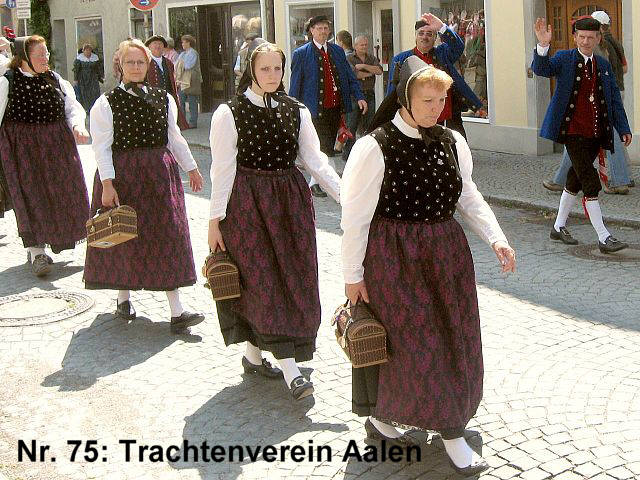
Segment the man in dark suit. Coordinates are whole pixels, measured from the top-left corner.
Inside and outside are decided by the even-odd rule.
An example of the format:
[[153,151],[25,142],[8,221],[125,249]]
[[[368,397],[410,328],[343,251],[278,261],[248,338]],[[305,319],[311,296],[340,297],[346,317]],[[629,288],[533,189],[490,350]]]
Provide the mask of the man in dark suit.
[[[368,108],[358,82],[347,60],[343,49],[337,45],[327,42],[330,31],[330,23],[326,16],[321,15],[310,18],[309,29],[312,40],[293,51],[289,95],[299,100],[309,109],[320,140],[321,151],[329,156],[334,155],[334,147],[342,113],[348,113],[352,110],[351,95],[357,100],[358,106],[364,114]],[[327,196],[312,177],[310,187],[314,196]]]
[[[438,122],[459,132],[466,138],[466,133],[463,126],[461,114],[461,108],[466,105],[479,110],[484,105],[454,66],[464,51],[465,44],[458,34],[444,24],[439,18],[432,14],[425,14],[415,23],[416,45],[413,49],[407,50],[394,56],[389,67],[389,82],[387,90],[387,95],[391,93],[395,87],[392,81],[395,69],[401,65],[405,59],[413,55],[417,56],[427,63],[447,72],[455,81],[448,94],[444,108]],[[443,42],[437,47],[433,47],[439,33]]]
[[535,31],[538,41],[531,68],[537,75],[556,78],[556,87],[541,128],[540,136],[564,144],[572,163],[561,198],[557,217],[549,238],[568,244],[578,244],[565,227],[566,221],[579,191],[583,191],[583,206],[598,236],[600,252],[612,253],[628,247],[626,243],[619,241],[610,234],[604,225],[598,197],[601,188],[599,177],[593,165],[601,147],[613,152],[613,128],[618,132],[626,147],[631,143],[632,137],[615,77],[610,64],[606,59],[593,53],[596,46],[600,41],[600,22],[590,17],[575,21],[573,28],[576,49],[559,51],[549,59],[548,52],[552,36],[551,26],[546,24],[545,19],[537,18],[535,25]]
[[164,49],[167,48],[168,44],[165,38],[159,35],[155,35],[146,40],[145,44],[150,50],[152,54],[152,59],[147,74],[147,80],[150,86],[155,87],[164,88],[167,92],[173,96],[178,108],[178,125],[181,130],[190,128],[183,111],[180,106],[175,78],[174,67],[173,63],[163,56]]

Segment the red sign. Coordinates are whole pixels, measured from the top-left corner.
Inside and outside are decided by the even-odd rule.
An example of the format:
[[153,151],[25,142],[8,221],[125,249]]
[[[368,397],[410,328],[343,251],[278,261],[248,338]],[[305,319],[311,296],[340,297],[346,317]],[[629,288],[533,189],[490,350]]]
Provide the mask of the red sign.
[[148,11],[152,9],[156,6],[157,6],[159,0],[130,0],[130,2],[134,8],[135,8],[142,11]]

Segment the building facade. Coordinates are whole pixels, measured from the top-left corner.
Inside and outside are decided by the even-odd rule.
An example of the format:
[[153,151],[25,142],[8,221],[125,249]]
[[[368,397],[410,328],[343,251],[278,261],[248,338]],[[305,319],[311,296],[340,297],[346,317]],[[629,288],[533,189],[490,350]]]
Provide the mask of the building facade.
[[[305,41],[304,23],[311,15],[324,14],[333,20],[334,31],[345,29],[355,35],[369,35],[372,51],[381,61],[386,72],[377,82],[377,103],[381,100],[387,80],[388,63],[395,53],[414,47],[414,23],[422,12],[433,12],[456,29],[465,41],[465,57],[459,65],[467,81],[486,104],[486,116],[476,116],[471,110],[465,114],[465,125],[471,144],[476,148],[513,153],[541,155],[553,151],[553,143],[538,138],[538,130],[551,95],[552,84],[548,80],[533,76],[529,68],[536,41],[532,26],[537,17],[546,17],[555,28],[553,49],[573,48],[570,32],[571,19],[598,9],[606,10],[612,19],[612,31],[625,48],[630,71],[625,75],[625,106],[634,134],[640,133],[640,27],[640,0],[265,0],[243,1],[193,0],[161,0],[150,13],[137,12],[127,0],[49,0],[53,26],[52,42],[58,71],[65,76],[69,73],[78,48],[83,43],[95,43],[100,56],[107,58],[105,65],[109,79],[111,58],[119,42],[129,36],[143,38],[155,33],[177,37],[188,32],[197,38],[204,80],[202,110],[210,110],[234,92],[233,66],[244,36],[252,30],[266,38],[274,38],[290,59],[292,51]],[[640,138],[630,148],[633,160],[640,161]],[[114,85],[106,82],[105,89]]]

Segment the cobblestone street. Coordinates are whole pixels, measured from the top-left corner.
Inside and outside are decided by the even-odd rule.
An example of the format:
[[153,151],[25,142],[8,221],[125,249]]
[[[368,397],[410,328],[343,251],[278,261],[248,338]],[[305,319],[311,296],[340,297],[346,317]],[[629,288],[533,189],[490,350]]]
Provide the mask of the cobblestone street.
[[[351,413],[351,369],[336,341],[329,318],[344,296],[340,262],[340,208],[331,199],[315,199],[323,322],[314,359],[303,366],[315,384],[315,395],[297,403],[291,399],[283,381],[266,381],[242,374],[240,345],[225,349],[211,298],[201,277],[197,285],[181,290],[184,308],[205,312],[207,321],[193,328],[190,335],[173,336],[169,332],[169,308],[164,293],[142,291],[131,294],[139,318],[128,324],[114,317],[115,292],[83,290],[82,276],[86,245],[53,256],[55,263],[51,276],[37,280],[30,271],[11,211],[0,222],[0,298],[20,294],[62,291],[88,294],[95,302],[91,308],[71,318],[28,326],[0,324],[0,473],[10,480],[231,479],[456,479],[438,435],[411,434],[424,440],[421,462],[360,462],[342,458],[351,439],[364,451],[364,420]],[[638,256],[620,255],[606,261],[583,246],[598,241],[591,226],[582,219],[570,219],[569,227],[583,249],[550,242],[551,217],[527,210],[495,206],[496,214],[518,257],[518,273],[504,277],[492,251],[465,227],[474,255],[483,333],[485,368],[484,400],[466,432],[470,442],[493,467],[480,477],[484,480],[640,479],[640,277]],[[146,445],[178,446],[183,451],[183,439],[192,444],[260,446],[330,446],[334,457],[304,462],[252,460],[229,462],[165,462],[138,461],[137,452],[127,463],[123,441],[129,438]],[[209,149],[195,146],[193,150],[206,182],[204,192],[186,195],[196,267],[198,272],[207,253],[206,234],[209,208]],[[51,446],[45,462],[18,462],[18,440]],[[639,231],[629,227],[611,226],[612,234],[640,249]],[[99,454],[95,462],[84,460],[86,440],[97,440]],[[72,449],[67,440],[83,440],[75,462],[69,461]],[[87,177],[93,177],[95,165],[83,146]]]

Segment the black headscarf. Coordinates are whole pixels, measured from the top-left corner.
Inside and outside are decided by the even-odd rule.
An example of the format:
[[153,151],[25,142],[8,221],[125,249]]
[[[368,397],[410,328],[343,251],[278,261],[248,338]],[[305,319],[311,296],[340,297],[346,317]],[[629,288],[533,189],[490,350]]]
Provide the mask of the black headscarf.
[[[248,46],[247,59],[247,65],[242,76],[237,89],[237,95],[243,95],[247,88],[254,82],[260,87],[259,83],[255,75],[255,60],[258,53],[265,52],[270,52],[262,46],[271,45],[267,41],[258,37],[250,42]],[[272,115],[272,100],[278,101],[279,97],[282,97],[285,92],[284,85],[281,80],[280,84],[275,92],[267,92],[263,90],[263,101],[270,115]],[[286,59],[282,53],[276,52],[281,54],[282,60],[282,75],[284,75]]]
[[[396,63],[394,70],[394,76],[391,80],[395,87],[394,91],[385,98],[376,112],[369,126],[367,133],[370,133],[380,126],[392,120],[400,107],[404,107],[413,118],[411,111],[410,93],[412,81],[421,73],[431,68],[436,68],[425,62],[417,56],[413,55],[407,58],[402,64]],[[418,125],[418,130],[427,147],[434,141],[445,143],[450,145],[456,142],[450,130],[437,124],[431,127],[427,128]]]
[[10,38],[12,55],[17,57],[26,62],[31,70],[39,77],[44,78],[47,83],[57,90],[62,97],[67,96],[62,89],[58,80],[51,70],[41,73],[35,73],[35,69],[28,54],[27,42],[30,36],[21,36],[23,37]]

